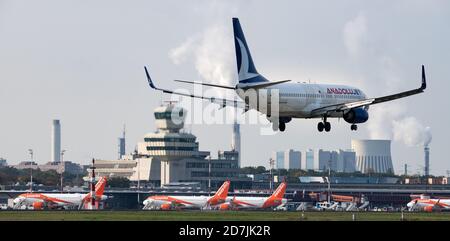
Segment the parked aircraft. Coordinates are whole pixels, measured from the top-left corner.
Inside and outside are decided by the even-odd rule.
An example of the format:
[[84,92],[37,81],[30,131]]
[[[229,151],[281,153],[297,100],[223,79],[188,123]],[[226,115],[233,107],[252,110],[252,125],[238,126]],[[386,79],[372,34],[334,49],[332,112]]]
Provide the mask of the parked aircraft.
[[[90,192],[85,194],[75,193],[28,193],[22,194],[13,200],[14,205],[13,209],[19,209],[23,206],[32,206],[34,210],[46,209],[69,208],[83,208],[83,205],[88,203],[92,201],[92,196]],[[95,198],[99,201],[103,201],[107,199],[107,196],[103,195],[105,187],[107,180],[105,177],[101,177],[95,186]]]
[[450,210],[450,198],[430,198],[430,196],[424,195],[420,195],[419,197],[415,198],[408,203],[407,206],[408,207],[410,211],[424,211],[428,212],[446,210]]
[[144,200],[144,209],[157,209],[166,210],[188,208],[196,208],[201,209],[206,208],[213,207],[224,202],[228,194],[229,187],[230,185],[230,181],[225,181],[222,185],[212,197],[204,196],[171,196],[161,195],[151,196]]
[[282,182],[270,197],[246,197],[242,196],[228,197],[226,202],[220,205],[219,208],[221,210],[227,210],[250,209],[259,209],[276,208],[277,206],[286,204],[287,200],[284,196],[287,186],[286,182]]

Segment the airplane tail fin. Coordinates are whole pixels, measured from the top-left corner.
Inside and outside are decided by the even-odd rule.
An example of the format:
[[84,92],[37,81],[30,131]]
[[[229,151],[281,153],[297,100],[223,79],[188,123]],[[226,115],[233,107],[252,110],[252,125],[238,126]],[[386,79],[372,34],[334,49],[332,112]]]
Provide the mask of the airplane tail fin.
[[226,199],[226,197],[227,197],[230,185],[230,181],[228,180],[226,181],[222,184],[222,185],[217,191],[215,195],[221,199]]
[[283,198],[286,191],[287,185],[288,184],[284,181],[283,181],[274,192],[271,197],[279,198]]
[[209,204],[214,205],[219,203],[225,201],[228,195],[228,191],[230,186],[230,181],[228,180],[227,179],[217,191],[209,200]]
[[256,69],[252,58],[243,32],[238,18],[232,18],[233,23],[234,39],[236,56],[237,66],[239,79],[239,83],[248,83],[263,82],[267,82],[269,81],[259,74]]
[[96,183],[95,188],[95,195],[98,197],[103,195],[107,180],[106,177],[101,177],[99,181]]

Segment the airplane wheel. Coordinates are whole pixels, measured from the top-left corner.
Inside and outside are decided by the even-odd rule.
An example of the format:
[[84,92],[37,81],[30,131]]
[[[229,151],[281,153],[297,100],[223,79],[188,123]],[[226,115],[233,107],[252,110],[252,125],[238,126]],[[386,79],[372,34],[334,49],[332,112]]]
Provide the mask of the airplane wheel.
[[357,129],[357,125],[353,124],[352,123],[351,128],[352,132],[353,130],[356,131]]
[[331,130],[331,123],[329,122],[325,122],[324,127],[325,131],[328,132]]
[[317,126],[318,131],[321,132],[324,130],[324,126],[323,122],[319,122]]
[[286,124],[284,122],[280,122],[279,125],[279,130],[282,132],[284,132],[286,127]]
[[272,125],[272,128],[274,132],[278,131],[279,128],[278,125],[277,126],[274,122]]

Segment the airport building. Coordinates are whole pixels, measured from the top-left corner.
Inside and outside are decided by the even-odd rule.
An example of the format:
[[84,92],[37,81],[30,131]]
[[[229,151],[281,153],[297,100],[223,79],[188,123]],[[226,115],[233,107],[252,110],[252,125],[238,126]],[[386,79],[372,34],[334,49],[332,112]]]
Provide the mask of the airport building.
[[390,146],[390,140],[352,140],[351,145],[356,154],[356,169],[362,173],[394,173],[394,170],[392,162]]
[[216,158],[212,157],[210,152],[206,151],[200,151],[196,136],[183,130],[186,110],[169,103],[170,104],[158,107],[154,110],[155,122],[157,130],[144,136],[143,141],[137,144],[137,150],[131,155],[124,155],[122,159],[118,160],[96,160],[95,164],[98,175],[103,176],[118,176],[125,177],[133,181],[141,181],[150,182],[156,185],[166,186],[172,183],[183,182],[199,182],[204,188],[210,185],[213,188],[219,187],[226,179],[231,180],[234,185],[238,187],[243,185],[247,185],[251,178],[239,176],[239,153],[235,150],[240,148],[238,137],[238,127],[234,126],[233,145],[234,149],[230,151],[219,151]]
[[34,162],[28,161],[23,161],[16,165],[11,165],[11,167],[21,170],[24,169],[29,169],[45,171],[54,170],[58,173],[61,173],[66,172],[72,174],[83,174],[84,172],[83,168],[78,164],[68,161],[60,162],[54,163],[56,162],[49,162],[45,164],[38,164]]

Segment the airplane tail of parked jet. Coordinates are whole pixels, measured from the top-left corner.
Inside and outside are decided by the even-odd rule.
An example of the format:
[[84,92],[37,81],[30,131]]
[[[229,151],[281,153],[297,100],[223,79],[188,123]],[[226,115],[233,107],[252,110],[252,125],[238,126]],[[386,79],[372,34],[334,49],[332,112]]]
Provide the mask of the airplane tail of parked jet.
[[[107,178],[105,177],[101,177],[99,181],[96,183],[95,188],[95,196],[96,200],[103,200],[107,198],[108,197],[103,196],[107,180]],[[89,192],[83,199],[79,207],[80,210],[86,203],[87,203],[91,201],[92,197],[91,193]]]
[[273,198],[279,198],[279,199],[283,198],[286,191],[287,185],[288,184],[284,181],[283,181],[274,192],[271,196]]
[[228,180],[227,179],[217,191],[207,202],[208,205],[216,205],[225,202],[226,199],[228,195],[228,191],[230,186],[230,181]]

